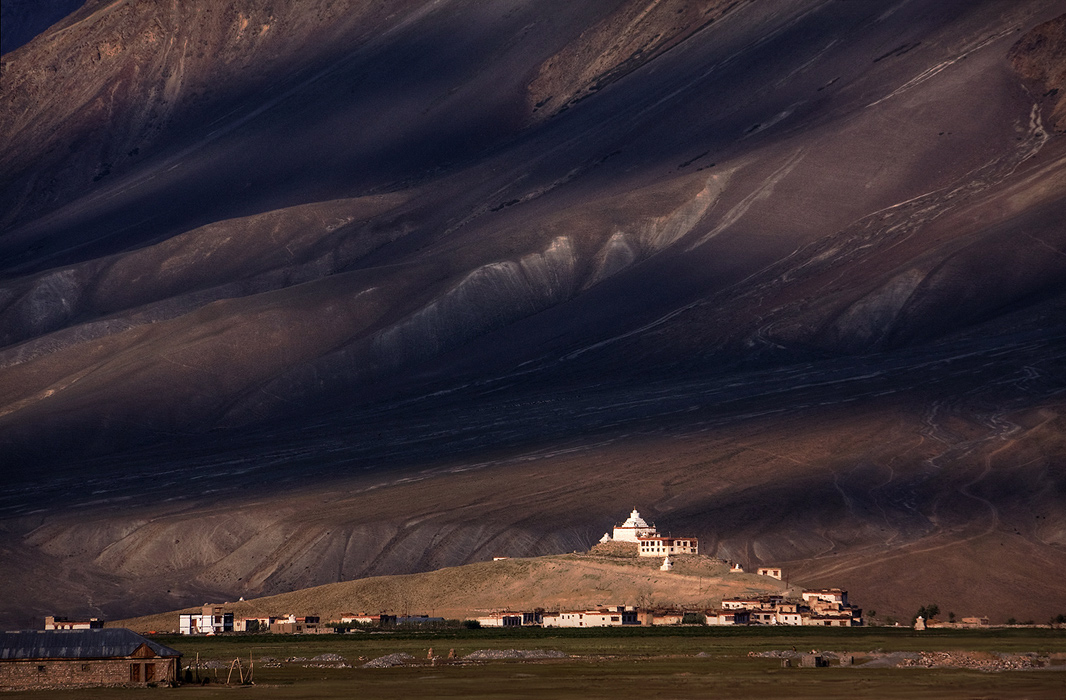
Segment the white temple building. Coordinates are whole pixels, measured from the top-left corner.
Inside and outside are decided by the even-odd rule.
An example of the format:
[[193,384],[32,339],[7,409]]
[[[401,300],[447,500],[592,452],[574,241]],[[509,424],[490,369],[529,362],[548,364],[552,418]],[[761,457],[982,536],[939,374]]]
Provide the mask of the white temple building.
[[637,543],[639,556],[646,557],[658,557],[681,554],[698,554],[698,539],[693,537],[686,537],[678,538],[660,536],[655,527],[646,522],[640,515],[635,507],[627,520],[613,529],[613,537],[606,532],[600,540],[600,544],[612,541]]
[[656,528],[645,521],[640,515],[635,507],[629,517],[625,522],[620,525],[614,527],[612,540],[637,543],[640,537],[657,535]]

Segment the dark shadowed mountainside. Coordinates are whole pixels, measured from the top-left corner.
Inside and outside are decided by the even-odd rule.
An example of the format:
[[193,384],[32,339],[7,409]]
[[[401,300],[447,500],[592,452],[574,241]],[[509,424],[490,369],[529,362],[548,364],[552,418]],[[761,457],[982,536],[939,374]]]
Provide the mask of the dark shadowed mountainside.
[[746,563],[786,565],[796,583],[845,586],[867,606],[902,618],[929,602],[964,615],[1043,620],[1066,609],[1061,583],[1066,573],[1066,12],[1063,2],[752,0],[694,3],[671,0],[503,1],[194,0],[168,3],[91,1],[27,44],[4,55],[0,135],[0,445],[7,483],[0,500],[4,624],[25,624],[48,612],[121,617],[362,577],[585,548],[636,504],[663,528],[700,536],[705,553]]

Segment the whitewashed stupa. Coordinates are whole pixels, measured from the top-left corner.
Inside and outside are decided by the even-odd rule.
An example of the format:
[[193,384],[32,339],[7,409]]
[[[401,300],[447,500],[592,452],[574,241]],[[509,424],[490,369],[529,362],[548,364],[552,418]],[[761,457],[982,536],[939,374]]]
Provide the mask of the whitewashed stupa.
[[671,571],[674,565],[673,562],[667,554],[660,568],[661,571]]
[[604,543],[612,540],[616,541],[638,543],[640,537],[654,537],[658,534],[656,528],[645,521],[640,515],[635,507],[629,517],[625,522],[620,525],[615,526],[613,530],[613,537],[605,533],[599,542]]

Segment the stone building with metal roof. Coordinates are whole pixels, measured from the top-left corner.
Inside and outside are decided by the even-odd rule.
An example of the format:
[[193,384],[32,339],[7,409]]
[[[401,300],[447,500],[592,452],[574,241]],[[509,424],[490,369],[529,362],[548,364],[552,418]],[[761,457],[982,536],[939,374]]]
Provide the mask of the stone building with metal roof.
[[181,653],[144,637],[128,629],[107,628],[103,629],[0,632],[0,689],[20,689],[133,685],[138,686],[176,682],[179,674]]

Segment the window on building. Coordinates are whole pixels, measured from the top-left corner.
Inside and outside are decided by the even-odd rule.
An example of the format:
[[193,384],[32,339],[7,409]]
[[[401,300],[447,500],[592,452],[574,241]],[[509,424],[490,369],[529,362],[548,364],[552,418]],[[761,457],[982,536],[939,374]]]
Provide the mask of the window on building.
[[45,672],[46,670],[46,666],[44,665],[38,665],[37,667],[37,671],[40,672]]
[[90,664],[82,664],[81,667],[81,671],[84,672],[90,672],[91,669]]

